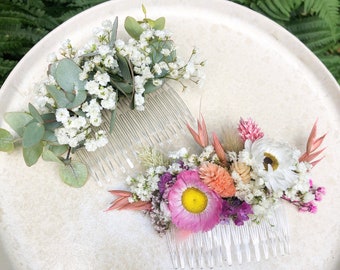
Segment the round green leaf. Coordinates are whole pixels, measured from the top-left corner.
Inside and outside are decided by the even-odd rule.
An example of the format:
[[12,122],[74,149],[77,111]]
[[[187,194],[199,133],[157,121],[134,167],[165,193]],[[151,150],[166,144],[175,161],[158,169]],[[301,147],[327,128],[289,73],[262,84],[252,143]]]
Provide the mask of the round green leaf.
[[21,137],[23,136],[24,127],[31,121],[33,120],[33,118],[30,114],[23,112],[7,112],[4,117],[6,121],[13,130]]
[[10,152],[13,151],[14,147],[13,137],[11,134],[11,133],[4,129],[0,128],[0,151],[6,152]]
[[139,40],[140,35],[142,34],[144,30],[137,21],[133,18],[129,16],[127,16],[125,20],[125,21],[124,25],[125,29],[129,35],[133,38],[137,40]]
[[24,128],[23,139],[23,146],[24,148],[31,147],[35,145],[41,141],[43,137],[45,132],[45,128],[43,124],[36,122],[31,122]]
[[59,61],[55,71],[55,77],[56,81],[63,90],[68,92],[72,92],[76,89],[80,90],[84,90],[85,88],[85,82],[79,79],[79,75],[82,71],[80,67],[72,60],[67,58],[66,58]]
[[61,178],[63,182],[73,187],[82,187],[86,182],[88,177],[88,173],[87,168],[83,163],[76,161],[70,161],[72,162],[68,165],[61,165],[59,169],[59,173]]
[[43,151],[43,143],[41,142],[31,147],[23,148],[23,154],[26,165],[30,167],[31,166],[35,164],[37,162]]
[[37,122],[42,123],[43,123],[43,120],[40,114],[36,108],[30,103],[29,104],[29,111],[32,116]]
[[78,91],[76,96],[75,94],[74,100],[68,104],[67,104],[66,108],[71,109],[79,106],[86,100],[87,96],[87,91]]
[[42,155],[42,159],[46,161],[50,161],[59,163],[59,164],[63,165],[63,162],[50,150],[46,147],[43,150]]
[[50,145],[49,148],[49,150],[53,152],[56,156],[60,156],[65,153],[68,149],[68,145]]

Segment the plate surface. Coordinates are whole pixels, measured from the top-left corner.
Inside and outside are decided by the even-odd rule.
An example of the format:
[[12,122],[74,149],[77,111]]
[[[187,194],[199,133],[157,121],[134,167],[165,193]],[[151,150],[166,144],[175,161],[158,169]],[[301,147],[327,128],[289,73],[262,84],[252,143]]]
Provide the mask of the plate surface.
[[[338,161],[340,157],[340,90],[338,84],[318,59],[295,38],[279,26],[262,16],[238,5],[223,0],[178,0],[168,1],[144,0],[144,4],[147,8],[149,17],[166,16],[167,28],[172,31],[182,57],[188,56],[194,45],[198,48],[206,62],[206,82],[202,89],[193,87],[180,94],[195,117],[202,111],[210,130],[221,132],[220,125],[236,123],[240,117],[253,117],[269,137],[286,140],[304,150],[306,140],[314,121],[318,118],[320,134],[328,131],[326,159],[313,170],[314,182],[327,187],[328,193],[315,215],[299,213],[290,206],[286,206],[291,234],[291,254],[255,263],[246,263],[241,266],[235,265],[233,269],[338,269],[340,265],[340,222],[338,216],[340,209],[340,177]],[[32,168],[25,167],[20,149],[9,155],[0,153],[0,229],[3,252],[14,269],[170,269],[172,265],[165,240],[155,234],[147,217],[140,213],[128,212],[103,212],[112,199],[107,189],[120,187],[125,179],[115,179],[103,188],[91,180],[81,189],[71,188],[60,182],[55,166],[41,161]],[[43,79],[46,73],[48,55],[58,50],[61,43],[68,38],[76,45],[84,44],[89,38],[94,27],[99,26],[102,20],[119,16],[120,32],[126,15],[143,18],[140,0],[130,1],[118,0],[107,2],[77,15],[50,33],[27,54],[8,77],[0,92],[0,127],[7,127],[3,120],[3,114],[7,111],[26,110],[27,102],[31,99],[35,83]]]

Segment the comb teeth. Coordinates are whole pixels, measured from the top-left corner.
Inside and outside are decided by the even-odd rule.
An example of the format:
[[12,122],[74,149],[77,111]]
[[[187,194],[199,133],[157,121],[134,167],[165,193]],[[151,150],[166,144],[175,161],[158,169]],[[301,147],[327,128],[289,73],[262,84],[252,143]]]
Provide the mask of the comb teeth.
[[99,185],[103,185],[103,180],[108,183],[114,178],[120,177],[130,173],[136,173],[136,168],[139,164],[137,153],[138,150],[145,147],[153,147],[164,150],[171,146],[173,151],[178,143],[182,144],[177,146],[190,145],[188,132],[186,132],[186,123],[192,124],[194,120],[189,110],[183,101],[169,84],[165,84],[162,88],[146,96],[146,109],[142,112],[129,109],[129,104],[127,99],[121,99],[116,109],[116,113],[115,126],[111,134],[109,130],[110,116],[110,112],[103,112],[103,130],[107,131],[109,143],[106,146],[96,150],[95,152],[89,153],[83,149],[77,152],[78,158],[90,168],[90,174]]
[[261,257],[268,259],[270,252],[274,257],[278,256],[278,250],[280,255],[288,254],[290,250],[288,242],[288,228],[284,211],[281,205],[275,211],[274,216],[268,220],[264,221],[259,224],[249,221],[241,226],[237,226],[232,222],[229,224],[221,224],[215,227],[210,231],[202,233],[196,233],[192,234],[185,240],[177,240],[176,233],[176,229],[172,228],[166,235],[167,241],[173,264],[175,269],[202,269],[232,265],[234,261],[239,264],[252,261],[260,261]]

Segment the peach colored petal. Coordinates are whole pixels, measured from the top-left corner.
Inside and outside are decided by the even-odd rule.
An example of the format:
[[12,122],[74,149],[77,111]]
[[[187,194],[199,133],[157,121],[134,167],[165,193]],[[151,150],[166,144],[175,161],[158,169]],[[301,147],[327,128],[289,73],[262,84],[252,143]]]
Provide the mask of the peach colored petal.
[[229,197],[234,196],[236,191],[233,179],[225,168],[222,167],[212,163],[203,163],[199,169],[199,172],[201,180],[210,188],[216,192],[219,196],[224,197]]
[[323,159],[323,157],[319,158],[320,154],[325,150],[325,148],[318,150],[319,146],[320,147],[324,140],[327,134],[325,134],[318,138],[316,138],[317,134],[317,121],[315,121],[307,141],[306,150],[306,152],[301,155],[299,159],[299,162],[309,162],[313,167]]

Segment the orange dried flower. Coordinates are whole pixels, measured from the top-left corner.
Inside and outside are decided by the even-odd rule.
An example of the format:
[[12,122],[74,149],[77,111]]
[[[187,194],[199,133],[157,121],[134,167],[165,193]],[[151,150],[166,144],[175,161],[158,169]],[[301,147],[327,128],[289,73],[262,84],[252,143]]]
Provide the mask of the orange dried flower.
[[212,163],[205,163],[199,168],[199,172],[201,180],[210,188],[216,192],[219,196],[224,197],[230,197],[234,195],[236,191],[234,184],[234,182],[232,178],[226,169],[222,167]]

